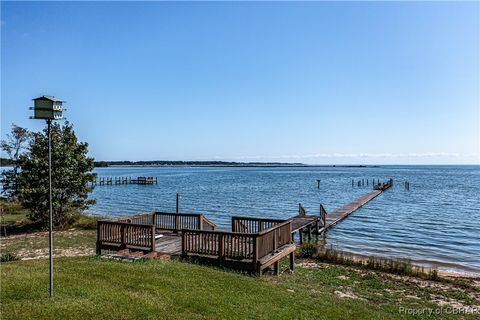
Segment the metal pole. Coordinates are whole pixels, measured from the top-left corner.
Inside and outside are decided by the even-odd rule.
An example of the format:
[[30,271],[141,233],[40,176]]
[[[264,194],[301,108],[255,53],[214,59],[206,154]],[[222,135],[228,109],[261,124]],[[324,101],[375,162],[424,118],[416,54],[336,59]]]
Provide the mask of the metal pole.
[[51,298],[53,295],[53,233],[52,235],[53,229],[53,216],[52,193],[52,183],[51,148],[51,120],[49,119],[47,120],[48,142],[48,151],[49,173],[49,253],[50,269],[49,276],[50,274],[49,292]]

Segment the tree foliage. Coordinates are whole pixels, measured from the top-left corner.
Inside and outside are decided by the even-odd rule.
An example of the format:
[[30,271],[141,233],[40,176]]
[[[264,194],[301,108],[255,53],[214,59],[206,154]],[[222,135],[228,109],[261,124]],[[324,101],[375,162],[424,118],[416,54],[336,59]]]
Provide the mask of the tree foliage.
[[[87,156],[88,150],[88,143],[79,142],[71,124],[66,121],[65,125],[53,124],[51,128],[52,148],[52,188],[53,222],[55,226],[65,226],[70,223],[76,213],[87,208],[96,202],[88,199],[88,194],[93,188],[88,184],[95,179],[95,175],[92,171],[94,167],[94,159]],[[30,211],[30,219],[48,225],[49,205],[48,198],[49,194],[48,153],[48,133],[46,128],[43,132],[32,133],[32,138],[26,154],[20,156],[18,161],[21,171],[18,175],[18,198],[22,205]]]
[[19,169],[18,161],[20,157],[26,150],[31,135],[29,131],[25,128],[12,124],[11,133],[7,134],[6,139],[0,142],[0,148],[8,157],[9,163],[13,168],[10,170],[6,170],[2,171],[1,182],[3,187],[2,190],[2,194],[8,198],[15,198],[17,191],[17,177]]

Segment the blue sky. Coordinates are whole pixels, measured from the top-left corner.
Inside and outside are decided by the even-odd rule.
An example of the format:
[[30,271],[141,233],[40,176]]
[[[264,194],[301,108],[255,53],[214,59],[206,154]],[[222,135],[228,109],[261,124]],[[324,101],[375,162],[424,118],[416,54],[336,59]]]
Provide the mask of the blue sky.
[[100,2],[1,2],[1,137],[5,137],[12,122],[38,131],[45,125],[40,120],[29,120],[31,99],[44,93],[68,100],[66,116],[74,125],[80,139],[89,143],[91,155],[100,160],[214,160],[298,162],[322,164],[407,164],[480,163],[480,21],[480,6],[478,2],[462,3],[405,2],[387,3],[311,2],[243,3]]

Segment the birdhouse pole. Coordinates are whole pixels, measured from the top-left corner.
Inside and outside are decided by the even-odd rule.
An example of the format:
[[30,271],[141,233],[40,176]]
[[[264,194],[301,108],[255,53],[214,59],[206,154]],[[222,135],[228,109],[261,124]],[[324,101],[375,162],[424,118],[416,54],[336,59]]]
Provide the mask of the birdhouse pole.
[[47,124],[48,148],[49,186],[49,259],[49,293],[50,297],[53,297],[54,288],[53,287],[53,272],[54,274],[53,265],[53,217],[52,184],[52,159],[51,152],[52,148],[51,135],[51,126],[52,120],[62,120],[63,101],[52,96],[42,96],[37,98],[33,99],[34,103],[34,108],[33,106],[34,114],[33,119],[45,119]]
[[51,119],[47,119],[48,144],[48,151],[49,173],[49,261],[50,261],[49,265],[50,269],[49,274],[49,294],[51,298],[53,295],[53,215],[52,192],[52,178],[51,143]]

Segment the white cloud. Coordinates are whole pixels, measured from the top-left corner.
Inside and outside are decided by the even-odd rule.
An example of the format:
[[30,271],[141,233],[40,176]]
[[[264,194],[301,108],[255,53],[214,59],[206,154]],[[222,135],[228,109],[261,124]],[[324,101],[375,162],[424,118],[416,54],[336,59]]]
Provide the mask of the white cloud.
[[[314,164],[463,164],[480,164],[480,154],[476,153],[466,154],[451,152],[432,152],[416,153],[412,152],[410,153],[327,153],[305,154],[262,155],[218,156],[213,157],[213,160],[226,161],[253,162],[284,162]],[[196,160],[212,160],[211,156]]]

